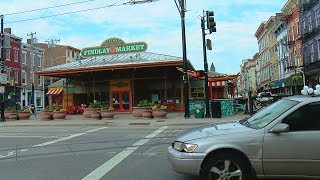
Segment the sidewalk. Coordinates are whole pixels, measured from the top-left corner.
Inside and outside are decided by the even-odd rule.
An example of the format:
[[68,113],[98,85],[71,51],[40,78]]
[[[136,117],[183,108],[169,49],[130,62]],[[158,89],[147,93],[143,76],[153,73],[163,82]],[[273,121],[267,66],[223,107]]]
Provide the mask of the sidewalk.
[[233,116],[224,116],[220,118],[195,118],[193,114],[187,119],[184,118],[184,112],[171,112],[167,114],[166,118],[161,119],[159,118],[148,119],[140,118],[134,118],[131,113],[125,114],[115,114],[114,119],[102,119],[100,120],[96,119],[86,118],[82,115],[67,115],[66,119],[62,120],[55,119],[48,121],[40,119],[40,113],[36,117],[32,115],[29,120],[12,120],[4,122],[0,122],[0,128],[5,127],[20,127],[51,126],[126,126],[131,125],[135,126],[139,125],[160,126],[171,126],[192,125],[213,123],[224,122],[233,120],[237,120],[250,116],[245,114],[242,112],[238,112]]

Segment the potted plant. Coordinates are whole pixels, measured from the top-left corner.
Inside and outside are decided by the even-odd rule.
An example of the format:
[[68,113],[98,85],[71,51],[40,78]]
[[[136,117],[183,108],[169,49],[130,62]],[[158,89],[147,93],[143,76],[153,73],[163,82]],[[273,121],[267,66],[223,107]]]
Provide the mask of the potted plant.
[[52,106],[46,106],[45,109],[40,112],[40,116],[42,120],[53,120],[53,112],[54,106],[50,105]]
[[54,110],[53,113],[53,119],[65,119],[66,117],[66,109],[60,109],[58,108]]
[[101,108],[101,118],[114,118],[114,111],[113,113],[114,109],[113,107],[105,106]]
[[89,105],[89,108],[91,108],[90,117],[90,118],[97,119],[101,119],[101,111],[100,113],[101,109],[101,102],[97,101],[93,101],[95,102],[91,102]]
[[19,120],[29,119],[31,115],[31,113],[29,109],[30,108],[24,107],[22,110],[18,111],[18,116]]
[[156,105],[152,107],[152,116],[155,117],[163,118],[166,117],[167,113],[167,106],[163,105]]
[[6,108],[5,109],[4,113],[5,119],[12,120],[17,120],[19,119],[18,115],[18,111],[14,108],[16,107],[10,107],[10,106]]
[[[147,117],[151,118],[152,115],[151,110],[152,108],[151,107],[155,104],[146,99],[143,100],[139,101],[138,105],[137,107],[133,107],[133,111],[132,112],[133,116],[138,118],[143,117]],[[144,115],[145,116],[141,115],[144,113],[143,112],[145,112]]]

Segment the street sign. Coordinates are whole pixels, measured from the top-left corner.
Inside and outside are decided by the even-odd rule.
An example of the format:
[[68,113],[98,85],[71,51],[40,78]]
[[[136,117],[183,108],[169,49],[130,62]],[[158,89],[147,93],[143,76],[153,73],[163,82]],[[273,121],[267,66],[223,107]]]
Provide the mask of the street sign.
[[5,86],[0,86],[0,94],[6,93],[5,92]]
[[0,74],[0,83],[5,84],[7,83],[7,74],[1,73]]

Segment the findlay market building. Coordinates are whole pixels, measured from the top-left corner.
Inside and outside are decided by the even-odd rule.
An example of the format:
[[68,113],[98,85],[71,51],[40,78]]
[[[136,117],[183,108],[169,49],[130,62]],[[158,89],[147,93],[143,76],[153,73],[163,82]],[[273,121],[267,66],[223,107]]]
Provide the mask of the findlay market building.
[[[37,72],[38,75],[54,77],[60,78],[64,78],[63,85],[59,87],[51,87],[46,94],[49,96],[49,105],[55,103],[67,109],[73,106],[87,105],[95,100],[114,108],[114,112],[132,112],[132,107],[137,106],[139,102],[144,99],[160,104],[167,104],[171,110],[180,111],[184,111],[184,86],[182,78],[183,74],[181,70],[183,62],[182,58],[166,55],[146,52],[148,45],[144,42],[125,43],[122,39],[116,38],[111,38],[104,41],[100,46],[84,48],[81,52],[83,59],[68,63],[47,68]],[[193,101],[200,101],[205,99],[203,88],[204,88],[203,79],[192,78],[195,70],[191,63],[187,61],[190,79],[190,106],[193,106]],[[194,88],[200,89],[195,95]]]

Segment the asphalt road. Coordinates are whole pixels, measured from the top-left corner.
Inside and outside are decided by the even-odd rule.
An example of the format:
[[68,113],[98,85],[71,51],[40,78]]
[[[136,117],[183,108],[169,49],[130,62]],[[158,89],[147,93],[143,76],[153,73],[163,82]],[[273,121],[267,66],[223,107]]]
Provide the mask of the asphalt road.
[[173,171],[166,157],[167,148],[178,133],[191,126],[177,127],[159,126],[155,127],[145,126],[109,127],[98,126],[96,127],[12,127],[0,128],[0,179],[11,180],[21,179],[26,180],[89,180],[93,179],[118,180],[126,179],[135,180],[164,180],[168,179],[181,180],[194,180],[199,179],[198,177],[182,175]]

